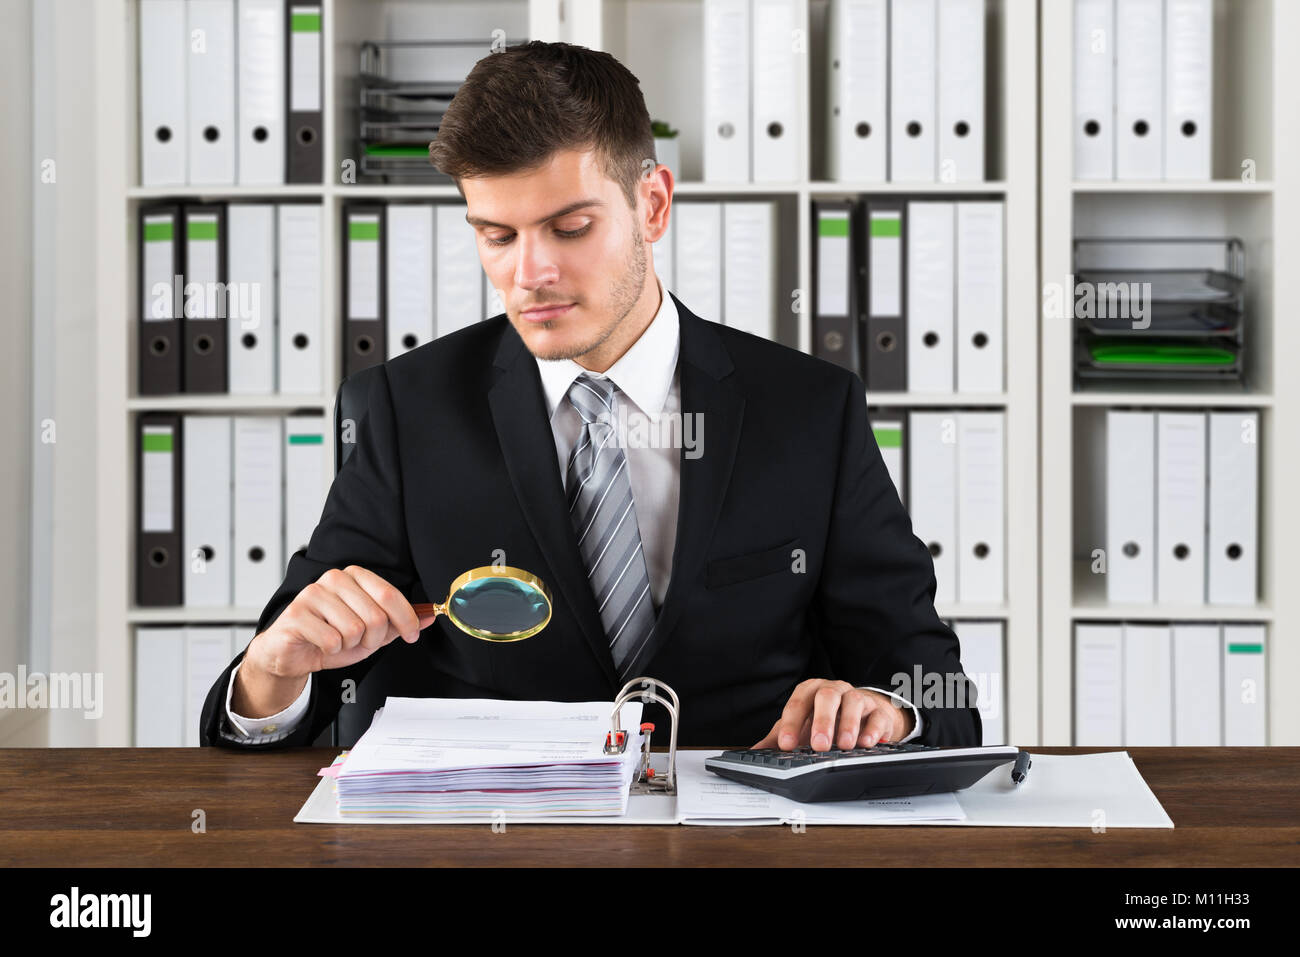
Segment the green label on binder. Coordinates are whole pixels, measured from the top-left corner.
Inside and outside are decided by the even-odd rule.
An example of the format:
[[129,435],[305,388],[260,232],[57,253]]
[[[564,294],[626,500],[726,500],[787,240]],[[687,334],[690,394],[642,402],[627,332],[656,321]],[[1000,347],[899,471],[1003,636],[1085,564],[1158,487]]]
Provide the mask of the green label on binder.
[[849,233],[849,220],[847,216],[822,216],[819,220],[819,226],[818,233],[820,237],[847,237]]
[[145,223],[144,228],[144,238],[146,242],[159,241],[171,241],[173,238],[173,224],[169,221],[165,222]]
[[151,433],[145,432],[142,437],[142,451],[147,452],[171,452],[173,448],[173,438],[170,432],[166,433]]
[[902,444],[902,430],[897,428],[882,428],[873,430],[878,446],[882,448],[901,448]]
[[216,219],[209,221],[199,221],[191,220],[187,227],[187,239],[192,240],[216,240],[218,236],[218,229]]
[[313,13],[293,13],[291,17],[291,32],[320,32],[321,27],[320,22],[320,12]]
[[870,237],[901,237],[901,218],[897,216],[872,216],[870,224]]
[[1229,643],[1228,648],[1229,654],[1263,654],[1263,644],[1237,644]]
[[349,240],[379,240],[379,224],[377,221],[369,222],[354,220],[349,223]]
[[305,444],[323,444],[323,436],[319,434],[290,434],[288,440],[290,445]]

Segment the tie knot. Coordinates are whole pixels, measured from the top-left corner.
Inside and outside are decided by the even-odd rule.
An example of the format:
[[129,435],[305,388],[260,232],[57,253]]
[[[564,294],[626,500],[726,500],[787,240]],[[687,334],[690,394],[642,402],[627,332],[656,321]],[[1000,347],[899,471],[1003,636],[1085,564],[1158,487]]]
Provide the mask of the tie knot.
[[596,378],[583,373],[576,378],[568,390],[568,397],[586,425],[600,420],[607,422],[613,417],[613,397],[614,383],[606,377]]

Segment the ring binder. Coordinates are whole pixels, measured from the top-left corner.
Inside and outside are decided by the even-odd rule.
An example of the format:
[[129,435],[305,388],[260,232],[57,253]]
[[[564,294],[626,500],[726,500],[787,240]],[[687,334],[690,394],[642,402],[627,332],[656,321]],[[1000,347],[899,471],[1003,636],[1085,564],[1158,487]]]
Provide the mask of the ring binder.
[[[667,710],[671,723],[667,774],[657,778],[650,766],[650,743],[654,725],[648,722],[642,724],[641,729],[644,733],[641,765],[630,787],[630,794],[676,794],[675,764],[680,707],[678,696],[667,684],[649,677],[638,677],[627,682],[616,696],[611,717],[611,729],[607,734],[604,749],[606,754],[623,753],[627,747],[628,734],[621,726],[620,712],[622,704],[639,697],[642,703],[657,702]],[[671,699],[671,702],[653,691],[652,686],[663,689]],[[639,683],[641,690],[629,690]]]

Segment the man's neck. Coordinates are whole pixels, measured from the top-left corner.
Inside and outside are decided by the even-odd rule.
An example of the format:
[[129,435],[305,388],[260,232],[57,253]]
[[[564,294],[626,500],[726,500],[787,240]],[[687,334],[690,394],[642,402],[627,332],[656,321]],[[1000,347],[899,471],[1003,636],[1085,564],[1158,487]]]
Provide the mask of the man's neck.
[[[647,290],[649,296],[644,294],[633,309],[620,325],[615,334],[595,349],[573,360],[590,372],[604,373],[618,361],[640,338],[652,322],[662,306],[662,297],[657,278]],[[643,301],[650,299],[649,308],[643,307]]]

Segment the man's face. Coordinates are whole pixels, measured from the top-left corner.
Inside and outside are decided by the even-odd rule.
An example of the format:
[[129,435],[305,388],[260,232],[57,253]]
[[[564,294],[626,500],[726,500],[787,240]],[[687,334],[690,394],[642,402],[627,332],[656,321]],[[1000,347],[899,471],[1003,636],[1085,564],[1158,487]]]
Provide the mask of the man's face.
[[531,353],[539,359],[590,358],[614,349],[614,359],[631,343],[618,347],[620,325],[642,296],[648,275],[645,241],[636,213],[629,209],[620,187],[603,174],[592,151],[558,151],[545,166],[533,172],[462,180],[461,186],[469,208],[467,218],[475,228],[481,262],[491,283],[500,292],[509,320]]

